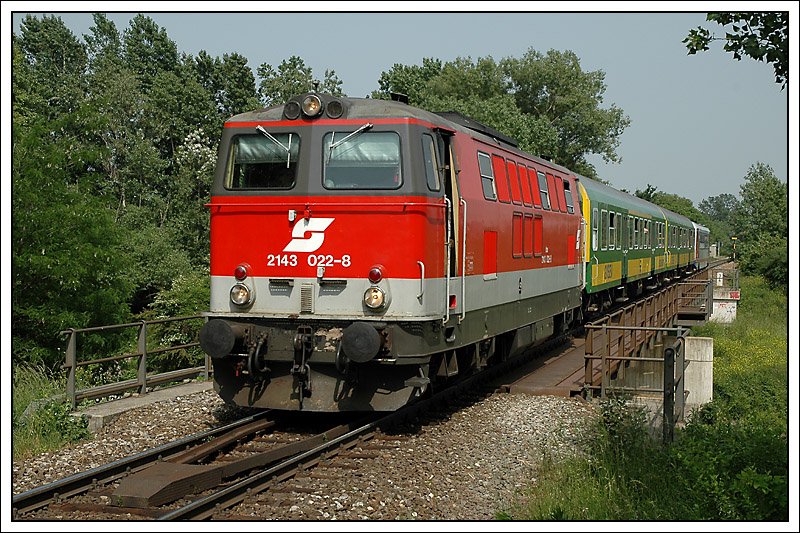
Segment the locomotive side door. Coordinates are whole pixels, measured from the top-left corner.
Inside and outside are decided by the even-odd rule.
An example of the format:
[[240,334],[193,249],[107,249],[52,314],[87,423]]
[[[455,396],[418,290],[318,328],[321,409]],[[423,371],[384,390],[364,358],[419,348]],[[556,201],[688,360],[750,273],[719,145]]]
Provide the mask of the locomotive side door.
[[453,131],[437,128],[437,135],[438,154],[440,163],[440,173],[444,187],[445,202],[447,206],[446,223],[446,232],[445,261],[447,272],[445,311],[443,321],[446,325],[456,314],[459,323],[463,320],[465,313],[464,299],[466,294],[464,265],[467,209],[466,201],[460,195],[457,176],[459,171],[453,149]]

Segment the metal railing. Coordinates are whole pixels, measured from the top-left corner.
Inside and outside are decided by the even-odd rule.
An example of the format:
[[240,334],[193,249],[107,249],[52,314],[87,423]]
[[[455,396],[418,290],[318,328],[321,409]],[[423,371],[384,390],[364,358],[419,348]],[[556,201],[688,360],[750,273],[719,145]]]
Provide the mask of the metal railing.
[[[684,383],[685,358],[684,339],[689,332],[688,327],[673,327],[680,314],[695,313],[707,319],[711,311],[712,293],[709,280],[699,281],[687,281],[674,285],[585,326],[584,394],[589,397],[597,395],[605,399],[609,393],[659,393],[663,395],[663,437],[666,442],[672,441],[675,423],[683,420],[686,394]],[[620,383],[626,383],[625,373],[633,364],[638,372],[646,365],[660,365],[664,382],[645,385],[637,382],[635,386],[612,384],[612,378]]]
[[[65,362],[61,369],[67,370],[66,395],[73,409],[77,406],[77,402],[86,399],[93,399],[125,392],[136,388],[139,394],[146,394],[149,387],[161,384],[202,376],[207,380],[212,372],[209,357],[204,356],[204,365],[154,374],[147,374],[148,357],[183,350],[199,347],[199,342],[195,342],[156,348],[148,348],[148,328],[153,325],[205,319],[202,315],[187,316],[95,327],[65,330],[60,333],[68,336]],[[130,329],[138,327],[137,352],[79,360],[78,345],[78,334],[109,332]],[[80,367],[121,361],[137,358],[137,378],[77,390],[77,371]],[[197,338],[196,331],[193,337]]]

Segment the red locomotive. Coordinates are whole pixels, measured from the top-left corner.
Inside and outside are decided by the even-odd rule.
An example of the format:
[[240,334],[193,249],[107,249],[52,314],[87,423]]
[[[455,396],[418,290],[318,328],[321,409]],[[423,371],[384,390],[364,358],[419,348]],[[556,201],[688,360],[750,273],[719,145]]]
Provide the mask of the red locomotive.
[[213,360],[215,387],[225,401],[245,406],[311,411],[394,410],[419,397],[439,383],[458,378],[548,338],[573,320],[581,306],[584,238],[577,180],[569,170],[520,151],[513,139],[456,113],[433,114],[398,101],[346,98],[310,93],[290,99],[286,104],[238,115],[225,122],[211,198],[211,307],[199,340]]

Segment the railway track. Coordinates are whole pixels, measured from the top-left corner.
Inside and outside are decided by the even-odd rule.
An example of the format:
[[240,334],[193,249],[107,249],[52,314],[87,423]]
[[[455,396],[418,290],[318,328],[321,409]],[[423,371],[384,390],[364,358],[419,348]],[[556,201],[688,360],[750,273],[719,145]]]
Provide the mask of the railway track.
[[[444,390],[426,400],[384,417],[373,417],[336,426],[310,436],[298,434],[286,437],[289,442],[280,443],[270,436],[277,423],[266,411],[221,427],[199,433],[17,495],[12,502],[14,519],[40,519],[43,508],[60,513],[79,513],[84,516],[124,515],[131,518],[170,520],[224,519],[233,515],[228,511],[246,499],[265,491],[279,492],[293,490],[287,482],[297,476],[333,476],[311,472],[316,468],[341,466],[343,460],[353,468],[353,459],[376,458],[375,450],[398,439],[382,433],[387,429],[435,410],[456,396],[479,389],[495,377],[561,345],[576,331],[571,331],[487,371],[467,378],[453,388]],[[265,451],[260,444],[271,440]]]
[[282,421],[270,418],[271,412],[259,413],[219,428],[203,432],[16,495],[12,502],[14,520],[45,519],[54,514],[78,513],[86,519],[101,519],[122,515],[130,519],[183,520],[207,519],[253,495],[277,486],[320,465],[328,465],[339,454],[345,453],[365,455],[359,448],[372,439],[387,440],[383,432],[431,413],[455,401],[457,396],[472,395],[476,389],[491,392],[486,384],[496,376],[521,364],[543,350],[565,341],[563,337],[549,342],[436,393],[427,399],[382,417],[372,416],[331,427],[314,435],[284,433],[284,444],[270,439]]

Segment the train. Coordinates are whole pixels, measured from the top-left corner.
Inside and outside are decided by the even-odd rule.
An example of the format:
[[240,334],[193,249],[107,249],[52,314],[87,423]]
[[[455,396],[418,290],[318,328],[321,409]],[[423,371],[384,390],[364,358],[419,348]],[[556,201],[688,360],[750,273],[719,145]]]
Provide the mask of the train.
[[708,259],[708,229],[682,216],[520,150],[515,139],[457,112],[434,113],[411,106],[401,95],[388,100],[340,97],[314,91],[294,96],[282,104],[233,116],[224,123],[210,200],[210,306],[198,340],[213,363],[214,388],[225,402],[245,407],[319,412],[396,410],[440,388],[564,332],[575,323],[614,304],[704,266]]

